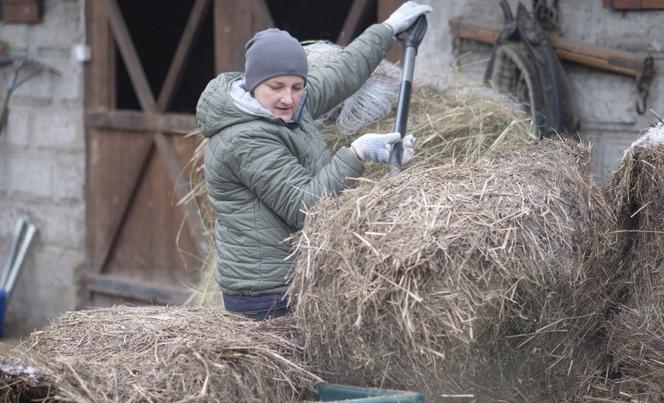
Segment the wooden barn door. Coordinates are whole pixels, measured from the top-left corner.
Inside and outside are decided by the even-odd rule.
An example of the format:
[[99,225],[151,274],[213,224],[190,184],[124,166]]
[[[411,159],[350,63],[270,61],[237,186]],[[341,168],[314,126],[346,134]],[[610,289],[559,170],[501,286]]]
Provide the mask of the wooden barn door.
[[[92,57],[86,68],[86,156],[87,250],[91,268],[83,277],[89,305],[108,305],[122,302],[175,304],[184,302],[196,283],[209,249],[206,227],[199,216],[195,203],[178,204],[189,191],[190,159],[197,144],[196,138],[184,136],[195,129],[195,101],[207,82],[221,71],[241,71],[243,66],[243,45],[257,31],[274,25],[273,15],[288,25],[294,10],[303,14],[295,20],[317,28],[305,17],[326,8],[337,9],[344,3],[343,17],[334,29],[333,39],[345,46],[367,24],[383,18],[402,1],[396,0],[343,0],[325,3],[302,1],[289,2],[262,0],[140,0],[96,0],[86,2],[88,37]],[[298,27],[283,26],[292,31]]]
[[[205,227],[193,202],[183,205],[177,203],[190,192],[188,163],[197,144],[196,138],[184,136],[196,128],[193,105],[183,113],[170,110],[193,50],[200,40],[212,56],[211,72],[195,90],[200,94],[206,82],[218,71],[236,68],[241,59],[228,50],[240,48],[254,31],[273,25],[262,1],[198,0],[188,2],[190,9],[181,26],[169,26],[169,30],[179,33],[179,38],[170,42],[172,58],[162,61],[166,73],[157,92],[142,64],[155,52],[139,44],[143,38],[131,37],[169,12],[161,1],[150,1],[152,9],[142,15],[130,15],[126,11],[130,1],[98,0],[87,2],[88,26],[92,57],[86,72],[86,119],[87,176],[86,180],[88,252],[92,268],[84,277],[84,287],[89,292],[91,305],[106,305],[121,302],[182,303],[195,283],[209,249]],[[128,86],[138,104],[131,109],[118,102],[121,74],[128,76]],[[199,32],[205,21],[214,21],[213,38],[199,38]],[[169,36],[156,31],[152,34],[165,39]]]

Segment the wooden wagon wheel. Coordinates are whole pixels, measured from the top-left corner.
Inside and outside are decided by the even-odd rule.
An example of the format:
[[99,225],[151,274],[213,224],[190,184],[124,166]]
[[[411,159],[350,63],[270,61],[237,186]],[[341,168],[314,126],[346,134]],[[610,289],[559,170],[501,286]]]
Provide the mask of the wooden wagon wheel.
[[495,51],[495,64],[491,75],[489,79],[495,87],[502,91],[511,95],[529,113],[532,118],[537,130],[540,131],[546,123],[546,118],[542,112],[544,105],[542,97],[543,92],[540,83],[535,67],[529,59],[527,53],[524,52],[518,44],[509,43],[498,46]]

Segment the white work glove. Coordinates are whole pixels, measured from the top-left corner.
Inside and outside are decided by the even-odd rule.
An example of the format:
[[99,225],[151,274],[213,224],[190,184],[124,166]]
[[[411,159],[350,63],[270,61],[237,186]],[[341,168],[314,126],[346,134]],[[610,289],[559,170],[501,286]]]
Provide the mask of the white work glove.
[[395,35],[397,35],[406,30],[411,26],[420,15],[430,12],[433,9],[427,5],[421,5],[412,1],[408,1],[403,4],[389,16],[387,20],[383,22],[390,27]]
[[414,155],[415,137],[412,135],[406,135],[402,141],[402,158],[401,165],[405,165],[413,159]]
[[[369,133],[363,135],[351,143],[351,147],[361,161],[373,161],[383,163],[389,163],[389,158],[394,144],[401,142],[401,135],[397,132],[392,133],[382,134]],[[402,142],[402,164],[405,164],[413,158],[415,138],[411,135],[406,135]]]

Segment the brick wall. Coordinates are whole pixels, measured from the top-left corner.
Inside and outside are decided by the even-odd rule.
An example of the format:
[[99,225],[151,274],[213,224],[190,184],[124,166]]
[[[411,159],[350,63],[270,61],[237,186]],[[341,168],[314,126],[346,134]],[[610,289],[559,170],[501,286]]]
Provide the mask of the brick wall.
[[[652,114],[638,115],[635,109],[637,94],[634,79],[564,62],[581,121],[581,134],[584,140],[592,144],[593,167],[599,184],[605,184],[627,146],[643,131],[656,121]],[[561,35],[567,38],[591,44],[635,52],[651,53],[655,60],[656,76],[651,86],[648,106],[664,116],[664,31],[661,27],[664,20],[664,10],[614,11],[602,8],[602,0],[560,0]],[[429,19],[429,31],[420,47],[416,68],[416,81],[425,82],[431,79],[431,72],[446,71],[453,62],[461,66],[461,71],[480,79],[484,71],[490,48],[486,45],[466,43],[455,52],[448,26],[449,19],[460,16],[484,19],[498,23],[502,22],[502,14],[497,0],[451,0],[445,1],[425,0],[421,2],[433,5],[434,10]],[[511,8],[516,11],[517,0],[510,0]],[[532,1],[523,0],[524,5],[529,9]]]
[[[4,266],[14,226],[18,217],[25,213],[38,228],[39,232],[32,245],[8,305],[5,330],[9,334],[19,335],[41,326],[65,310],[74,309],[78,304],[76,276],[85,263],[85,209],[84,198],[85,154],[83,118],[84,65],[70,57],[72,46],[86,42],[83,12],[84,0],[44,0],[43,21],[37,24],[8,24],[0,22],[0,38],[9,44],[8,55],[13,56],[27,56],[56,69],[60,74],[42,73],[17,89],[10,99],[7,125],[0,131],[0,263]],[[10,68],[4,67],[0,73],[0,88],[4,91]]]

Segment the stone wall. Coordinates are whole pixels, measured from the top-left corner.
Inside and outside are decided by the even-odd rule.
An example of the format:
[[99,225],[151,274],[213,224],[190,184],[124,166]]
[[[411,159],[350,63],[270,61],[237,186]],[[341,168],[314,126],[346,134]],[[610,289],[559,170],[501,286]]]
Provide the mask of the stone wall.
[[[85,207],[84,190],[85,168],[85,148],[83,119],[84,65],[71,56],[74,45],[85,43],[84,0],[45,0],[42,22],[35,24],[9,24],[0,22],[0,39],[8,43],[8,55],[29,57],[56,69],[59,75],[43,72],[18,88],[10,98],[7,123],[0,132],[0,264],[4,265],[15,224],[19,215],[27,215],[39,231],[28,254],[8,304],[5,331],[11,335],[20,335],[43,325],[63,311],[75,308],[79,304],[76,276],[85,263]],[[5,65],[0,72],[0,88],[4,94],[11,68]]]
[[[592,144],[593,166],[599,184],[605,184],[627,146],[644,130],[657,121],[652,114],[638,115],[635,108],[637,93],[634,78],[623,76],[564,62],[580,117],[582,138]],[[560,12],[561,36],[580,42],[634,52],[649,53],[655,60],[656,74],[651,86],[648,107],[654,109],[660,116],[664,114],[664,40],[664,10],[615,11],[603,8],[601,0],[560,0]],[[459,66],[461,71],[480,79],[484,71],[489,55],[490,46],[465,42],[460,46],[453,46],[453,39],[449,32],[448,20],[458,16],[477,18],[502,23],[502,14],[497,0],[422,0],[435,8],[429,19],[429,31],[420,47],[416,67],[416,80],[426,81],[431,79],[431,73],[449,69],[450,64]],[[510,0],[511,8],[515,11],[518,0]],[[531,1],[523,0],[524,5],[530,10]]]

